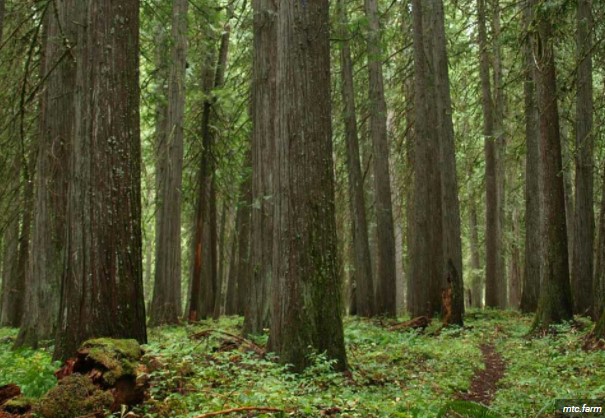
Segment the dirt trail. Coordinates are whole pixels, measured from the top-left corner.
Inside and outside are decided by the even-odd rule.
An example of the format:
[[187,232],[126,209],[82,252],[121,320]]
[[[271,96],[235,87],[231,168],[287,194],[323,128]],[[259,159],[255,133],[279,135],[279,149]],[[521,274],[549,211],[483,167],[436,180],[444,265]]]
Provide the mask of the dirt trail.
[[459,399],[479,403],[486,405],[490,405],[494,397],[497,390],[497,382],[504,376],[505,364],[501,356],[496,350],[494,344],[482,344],[480,348],[482,352],[485,365],[485,369],[477,370],[474,375],[471,381],[470,389],[466,392],[457,394]]

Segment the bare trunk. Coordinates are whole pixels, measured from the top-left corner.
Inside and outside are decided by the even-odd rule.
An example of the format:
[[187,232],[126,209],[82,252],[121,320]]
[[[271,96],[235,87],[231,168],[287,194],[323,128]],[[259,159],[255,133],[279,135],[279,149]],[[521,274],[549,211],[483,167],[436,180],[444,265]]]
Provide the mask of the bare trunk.
[[225,257],[225,253],[224,251],[225,247],[227,223],[227,214],[230,210],[226,199],[224,197],[219,226],[217,246],[218,248],[218,257],[217,261],[218,265],[217,270],[217,291],[215,295],[214,311],[213,316],[215,320],[219,318],[223,309],[222,308],[225,296],[223,292],[225,284],[224,277]]
[[392,317],[396,317],[396,283],[395,244],[389,168],[389,150],[387,132],[387,115],[382,68],[382,60],[381,33],[377,0],[365,0],[365,9],[369,27],[367,43],[368,49],[370,132],[373,149],[373,162],[377,241],[376,276],[377,283],[376,292],[376,313]]
[[479,246],[478,227],[477,212],[475,203],[472,201],[469,213],[470,242],[471,262],[472,275],[471,284],[471,305],[476,308],[481,308],[483,305],[483,285],[482,276],[480,275],[481,265]]
[[576,123],[576,166],[575,189],[574,236],[573,250],[572,277],[574,312],[580,314],[591,314],[593,302],[592,284],[593,280],[593,254],[595,222],[593,196],[594,198],[593,159],[594,142],[593,137],[593,94],[592,71],[592,0],[578,0],[577,31],[578,78],[577,85]]
[[327,0],[308,2],[281,2],[278,14],[277,33],[277,133],[275,171],[275,240],[273,250],[272,316],[269,349],[278,355],[282,363],[290,363],[295,371],[302,371],[310,362],[309,351],[326,352],[328,358],[336,360],[335,368],[343,371],[346,367],[346,359],[341,311],[341,281],[337,264],[337,244],[335,220],[331,117],[329,4]]
[[519,214],[517,208],[514,208],[512,215],[512,238],[509,275],[510,280],[509,299],[508,301],[510,306],[514,309],[518,309],[520,306],[522,287],[522,276],[520,256],[521,254],[519,244],[521,240],[521,233],[519,221]]
[[78,41],[74,50],[77,66],[75,89],[75,135],[69,164],[70,171],[67,221],[66,265],[62,281],[58,328],[54,358],[64,360],[72,356],[83,340],[93,337],[133,338],[142,343],[146,342],[145,312],[142,284],[140,168],[139,87],[139,5],[137,0],[129,0],[118,3],[102,3],[86,0],[75,2],[70,14],[75,21],[87,23],[78,25]]
[[368,231],[363,189],[363,178],[361,170],[359,145],[357,127],[355,97],[353,75],[353,67],[349,40],[348,21],[344,0],[339,0],[337,4],[339,9],[339,35],[341,42],[340,59],[342,83],[342,91],[347,149],[347,159],[349,190],[349,198],[351,221],[351,236],[353,244],[353,281],[355,293],[355,304],[356,314],[362,316],[374,316],[374,299],[371,261],[368,238]]

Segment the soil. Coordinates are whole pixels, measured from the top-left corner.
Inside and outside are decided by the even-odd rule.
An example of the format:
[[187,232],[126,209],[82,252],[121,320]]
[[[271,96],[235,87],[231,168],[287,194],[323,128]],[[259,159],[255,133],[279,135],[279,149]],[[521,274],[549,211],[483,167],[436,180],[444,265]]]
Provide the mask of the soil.
[[483,344],[480,348],[482,352],[485,365],[485,369],[481,369],[476,371],[471,381],[471,385],[468,391],[458,395],[459,399],[478,403],[489,406],[493,400],[498,387],[498,381],[504,376],[505,368],[505,363],[501,356],[496,350],[494,344]]

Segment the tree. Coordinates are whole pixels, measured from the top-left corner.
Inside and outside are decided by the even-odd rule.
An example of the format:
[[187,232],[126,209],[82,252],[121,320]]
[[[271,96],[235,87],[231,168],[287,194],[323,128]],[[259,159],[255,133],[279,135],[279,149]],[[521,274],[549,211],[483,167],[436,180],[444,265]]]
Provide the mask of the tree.
[[166,135],[161,144],[159,159],[164,159],[162,170],[157,176],[163,177],[156,185],[160,185],[157,216],[156,265],[153,298],[150,310],[150,325],[177,324],[181,313],[181,210],[184,126],[186,65],[187,53],[187,22],[188,0],[174,0],[172,12],[172,32],[171,63],[168,88]]
[[135,0],[116,2],[76,1],[70,15],[75,21],[87,23],[78,27],[77,43],[74,50],[77,66],[75,89],[75,134],[69,162],[70,174],[67,205],[66,262],[62,282],[59,318],[54,358],[64,360],[71,356],[83,340],[92,337],[134,338],[142,343],[146,342],[145,312],[142,283],[140,167],[139,88],[138,79],[139,27],[139,2]]
[[[594,302],[592,315],[593,319],[598,319],[601,313],[605,311],[605,242],[605,171],[603,171],[603,189],[601,197],[601,202],[600,217],[598,237],[599,238],[596,250],[595,263],[595,268],[593,282],[593,288]],[[605,329],[605,322],[603,322],[603,317],[601,317],[601,327]],[[601,336],[605,336],[605,330],[601,329],[603,333]]]
[[327,0],[305,2],[281,2],[277,22],[277,130],[275,170],[275,209],[274,232],[276,244],[273,256],[272,316],[269,343],[269,349],[278,355],[282,363],[291,364],[294,370],[301,371],[309,362],[309,351],[325,352],[339,370],[346,369],[346,360],[341,312],[341,289],[337,259],[331,126],[329,6]]
[[566,223],[565,194],[561,173],[562,169],[561,144],[557,98],[556,73],[553,40],[552,12],[538,6],[538,0],[530,0],[534,13],[537,31],[533,39],[533,44],[537,62],[537,84],[540,127],[540,149],[542,165],[542,186],[544,193],[544,204],[542,241],[543,247],[540,296],[533,329],[543,329],[554,323],[559,323],[572,318],[572,306],[569,276],[568,249]]
[[368,21],[367,48],[368,55],[369,87],[370,136],[372,141],[375,203],[377,245],[376,260],[376,312],[392,317],[396,317],[396,284],[395,243],[390,179],[389,170],[389,151],[387,133],[387,111],[384,93],[384,85],[382,67],[382,60],[381,33],[377,0],[365,0],[365,10]]
[[502,239],[501,224],[498,199],[498,190],[496,136],[494,124],[495,114],[490,77],[490,65],[487,38],[485,0],[477,0],[478,28],[478,40],[480,52],[480,70],[483,116],[483,132],[485,144],[486,212],[486,280],[485,305],[489,307],[504,308],[499,291],[502,284],[505,280],[500,262],[502,251],[501,247]]
[[252,4],[254,11],[254,35],[252,96],[251,117],[253,126],[252,137],[252,190],[250,262],[251,275],[248,298],[245,310],[244,333],[249,334],[257,334],[270,325],[270,296],[273,279],[274,202],[274,169],[277,111],[276,103],[277,95],[276,75],[277,67],[277,3],[272,0],[254,0]]
[[536,311],[539,295],[541,270],[541,211],[541,190],[540,181],[541,177],[540,170],[541,165],[540,154],[538,111],[536,100],[536,73],[532,48],[532,35],[529,29],[533,16],[531,4],[527,1],[523,3],[523,27],[525,32],[523,45],[524,61],[524,79],[523,84],[526,152],[525,163],[525,261],[522,294],[520,308],[524,313]]
[[350,47],[347,15],[344,0],[339,0],[337,4],[339,24],[339,36],[341,45],[340,58],[342,85],[341,85],[347,149],[347,163],[349,187],[349,205],[352,222],[351,231],[354,253],[354,275],[356,314],[362,316],[374,316],[374,291],[366,214],[363,189],[363,178],[360,165],[359,145],[357,128],[353,70]]
[[65,165],[69,158],[74,130],[72,114],[74,110],[74,91],[65,87],[74,85],[76,74],[76,66],[73,55],[77,26],[68,16],[74,5],[74,1],[64,1],[52,6],[57,8],[54,12],[48,11],[45,15],[41,77],[46,77],[45,88],[40,99],[40,105],[36,184],[31,252],[33,256],[31,263],[31,276],[26,294],[25,313],[15,347],[24,346],[37,347],[39,340],[48,339],[54,336],[58,312],[60,286],[63,270],[65,238],[68,171]]
[[575,158],[576,164],[575,187],[574,235],[573,247],[572,282],[574,312],[580,314],[590,314],[593,300],[592,285],[593,281],[594,223],[593,150],[593,93],[592,70],[592,0],[579,0],[577,12],[577,58],[578,64],[576,108],[576,149]]

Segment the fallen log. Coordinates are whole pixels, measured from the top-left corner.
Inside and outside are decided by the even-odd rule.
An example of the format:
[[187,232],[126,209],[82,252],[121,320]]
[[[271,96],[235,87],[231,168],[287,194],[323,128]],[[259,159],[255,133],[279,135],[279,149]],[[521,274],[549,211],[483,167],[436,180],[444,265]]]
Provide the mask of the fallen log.
[[266,355],[266,350],[250,340],[245,338],[225,331],[214,329],[208,329],[197,333],[193,334],[188,338],[193,339],[198,339],[207,338],[213,334],[216,333],[227,337],[234,341],[237,345],[242,347],[247,350],[251,351],[257,354],[258,356],[263,357]]
[[20,395],[21,391],[19,386],[15,384],[7,384],[9,385],[0,386],[0,405],[2,405],[7,401]]
[[404,322],[392,325],[388,327],[388,331],[403,331],[411,329],[424,329],[430,325],[431,320],[426,316],[420,316]]
[[240,407],[236,408],[227,409],[213,412],[206,413],[195,417],[196,418],[211,418],[216,417],[222,415],[241,412],[251,412],[253,411],[266,413],[273,412],[282,412],[285,410],[281,409],[272,407]]

